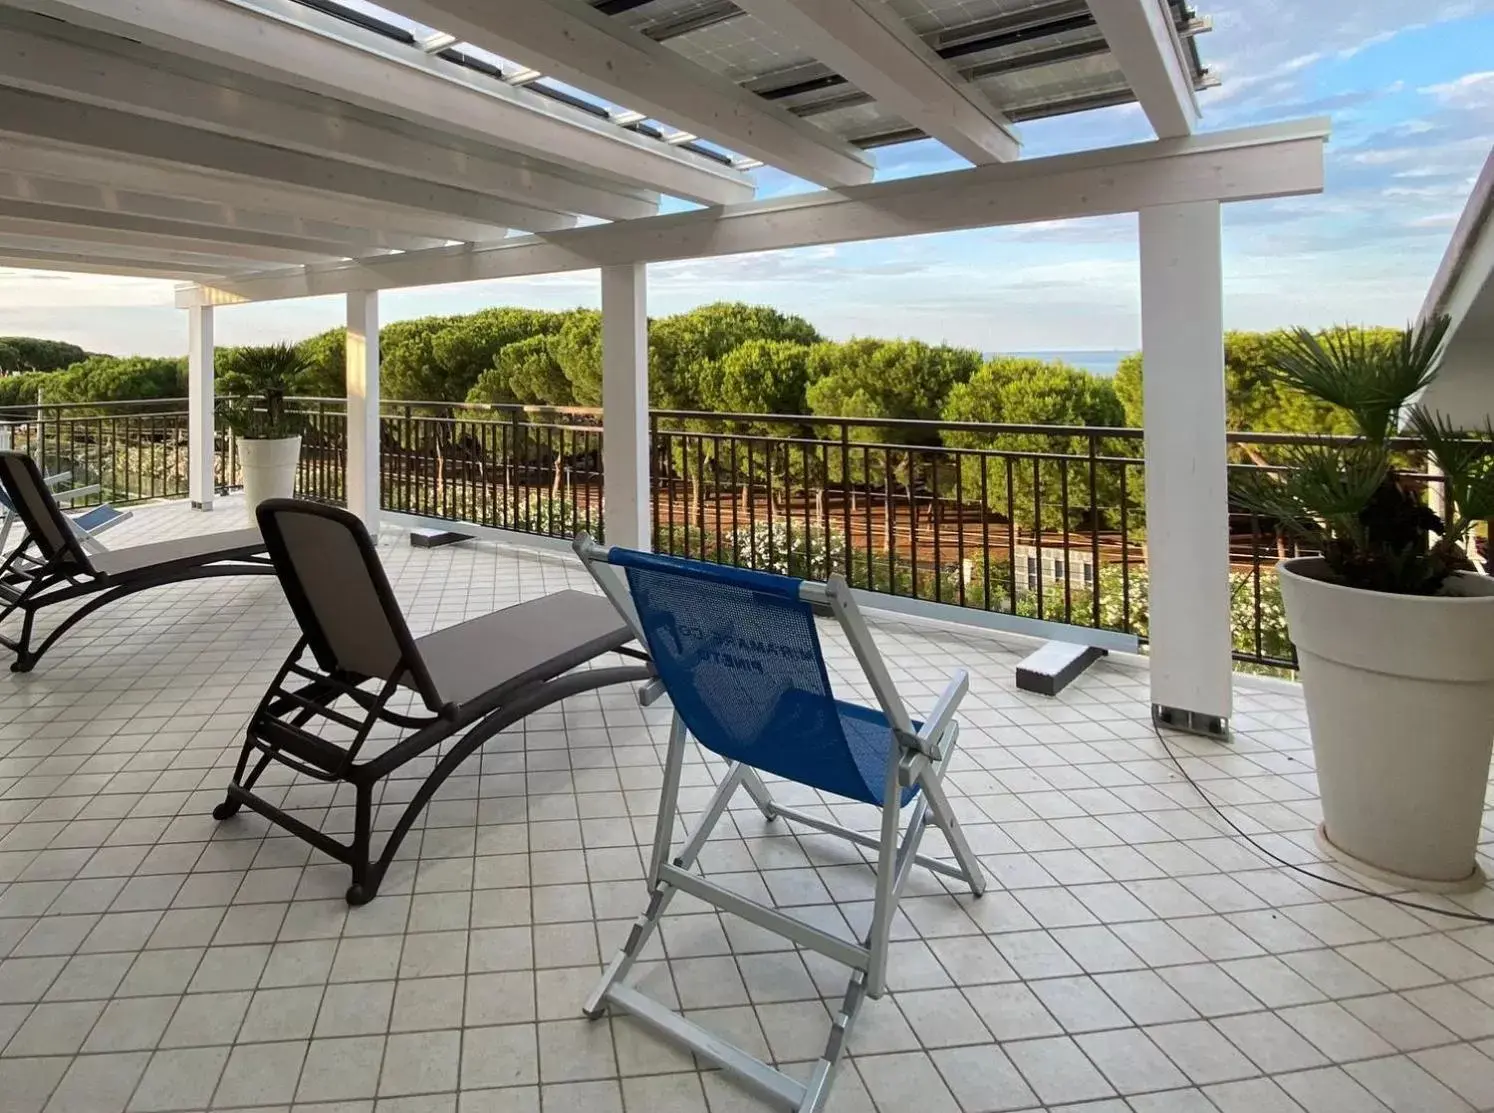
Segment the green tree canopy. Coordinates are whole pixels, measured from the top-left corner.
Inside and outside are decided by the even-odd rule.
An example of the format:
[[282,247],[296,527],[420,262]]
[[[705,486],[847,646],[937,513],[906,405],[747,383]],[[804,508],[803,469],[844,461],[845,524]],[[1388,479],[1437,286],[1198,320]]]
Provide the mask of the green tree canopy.
[[716,374],[712,367],[749,341],[779,341],[807,345],[821,340],[819,334],[804,318],[783,313],[771,307],[735,302],[717,302],[653,322],[650,329],[650,349],[651,397],[655,404],[664,408],[694,409],[709,405],[705,396],[714,388],[702,380]]
[[1125,356],[1120,362],[1112,379],[1112,386],[1123,408],[1126,425],[1133,428],[1142,427],[1143,409],[1142,384],[1142,354],[1138,352]]
[[89,354],[79,346],[67,342],[31,337],[0,337],[0,374],[10,375],[29,371],[44,372],[64,369],[87,359]]
[[[1119,503],[1119,479],[1112,467],[1095,467],[1095,505],[1091,508],[1087,437],[1031,433],[1013,434],[982,430],[945,430],[942,440],[952,448],[981,449],[1014,454],[1043,454],[1068,457],[1065,461],[1031,456],[992,457],[971,455],[959,457],[959,489],[964,498],[978,498],[984,490],[988,507],[1004,515],[1009,513],[1023,526],[1062,527],[1065,509],[1073,520],[1091,510],[1102,517]],[[1111,380],[1061,363],[1017,358],[999,358],[984,364],[974,376],[952,389],[942,415],[946,421],[994,424],[1115,427],[1124,423],[1124,409]],[[1012,506],[1007,506],[1007,462],[1011,465]]]
[[[1349,433],[1353,428],[1344,412],[1282,384],[1271,371],[1271,350],[1283,334],[1279,332],[1228,332],[1225,338],[1226,428],[1233,430],[1260,432],[1318,433]],[[1143,355],[1136,352],[1121,362],[1115,377],[1115,390],[1124,405],[1126,424],[1139,427],[1143,419]],[[1360,330],[1371,343],[1391,343],[1399,335],[1396,329],[1373,327]]]
[[0,407],[33,406],[37,403],[39,391],[58,373],[32,372],[24,372],[0,376]]
[[696,376],[699,401],[707,409],[723,412],[770,414],[799,414],[805,411],[810,357],[814,347],[800,342],[786,340],[752,339],[742,343],[717,360],[707,361],[698,367]]
[[577,310],[564,315],[550,346],[550,352],[563,377],[569,385],[570,399],[578,406],[600,406],[602,401],[602,325],[600,312],[591,310]]
[[[945,345],[931,346],[921,341],[860,338],[843,343],[816,345],[810,356],[807,403],[815,415],[937,420],[953,387],[970,379],[982,365],[979,352]],[[898,433],[895,439],[908,440],[908,433]],[[871,436],[869,430],[865,439],[888,439]]]
[[468,394],[466,401],[473,403],[502,404],[524,403],[535,404],[563,404],[570,399],[570,385],[551,353],[552,336],[537,335],[506,345],[499,355],[497,366],[484,371]]
[[43,400],[48,403],[126,401],[184,397],[186,391],[186,359],[162,357],[121,357],[95,355],[72,365],[67,370],[46,375],[43,385]]
[[953,386],[941,415],[945,421],[1054,425],[1121,426],[1126,414],[1111,380],[1058,362],[1005,357],[986,362],[968,381]]
[[338,327],[306,338],[297,345],[299,353],[307,368],[297,388],[298,393],[307,396],[341,398],[346,394],[346,328]]

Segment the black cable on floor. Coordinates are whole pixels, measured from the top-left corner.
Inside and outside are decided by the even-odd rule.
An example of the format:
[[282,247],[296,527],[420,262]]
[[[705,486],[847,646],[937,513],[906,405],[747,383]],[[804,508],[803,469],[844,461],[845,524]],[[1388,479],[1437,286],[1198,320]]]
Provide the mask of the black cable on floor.
[[1289,861],[1265,847],[1233,821],[1211,798],[1186,770],[1156,723],[1152,722],[1153,729],[1168,756],[1186,782],[1197,792],[1204,802],[1235,834],[1263,856],[1297,873],[1323,883],[1339,887],[1361,895],[1373,897],[1398,906],[1461,920],[1487,925],[1494,924],[1494,918],[1470,912],[1450,911],[1382,893],[1354,884],[1323,875]]

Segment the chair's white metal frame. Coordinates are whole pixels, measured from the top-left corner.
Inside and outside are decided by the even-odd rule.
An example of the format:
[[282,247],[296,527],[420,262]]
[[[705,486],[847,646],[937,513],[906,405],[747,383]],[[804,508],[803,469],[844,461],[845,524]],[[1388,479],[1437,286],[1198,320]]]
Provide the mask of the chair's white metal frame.
[[[802,1113],[816,1113],[823,1108],[840,1059],[864,1000],[884,993],[890,928],[904,886],[914,863],[965,884],[977,898],[985,891],[985,877],[943,790],[942,780],[959,732],[955,715],[970,683],[965,670],[956,671],[921,728],[915,728],[844,579],[837,576],[824,583],[803,583],[799,598],[817,608],[827,609],[844,631],[897,740],[887,767],[879,839],[776,803],[755,769],[733,761],[677,855],[671,853],[688,732],[677,713],[671,727],[658,815],[647,876],[650,901],[583,1007],[587,1017],[599,1018],[610,1004],[733,1074],[765,1096]],[[850,978],[822,1054],[805,1084],[736,1047],[625,983],[627,976],[677,892],[685,892],[851,968]],[[738,789],[744,789],[768,821],[782,818],[875,851],[875,900],[869,931],[858,943],[842,938],[724,888],[691,871],[697,857]],[[581,534],[573,544],[584,565],[645,646],[647,640],[623,578],[610,563],[610,550]],[[922,837],[930,823],[942,830],[955,859],[953,864],[918,853]],[[920,789],[905,824],[901,823],[900,790],[916,784]],[[665,693],[657,681],[639,694],[645,704]]]
[[[133,512],[116,510],[114,516],[91,528],[84,527],[74,516],[68,515],[68,522],[87,552],[98,554],[108,550],[96,536],[130,518]],[[98,483],[64,491],[54,491],[54,496],[59,503],[69,503],[77,499],[100,493],[102,489]],[[0,509],[0,552],[4,551],[17,516],[11,508]],[[45,478],[45,482],[52,488],[71,481],[72,472],[62,472]]]

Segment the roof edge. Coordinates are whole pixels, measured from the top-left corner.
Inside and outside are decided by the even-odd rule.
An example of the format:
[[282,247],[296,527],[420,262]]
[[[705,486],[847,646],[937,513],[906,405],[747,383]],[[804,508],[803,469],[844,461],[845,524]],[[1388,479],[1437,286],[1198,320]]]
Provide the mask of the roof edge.
[[1433,279],[1420,314],[1420,320],[1430,319],[1445,310],[1465,272],[1470,257],[1482,234],[1494,221],[1494,148],[1490,153],[1473,187],[1469,199],[1455,228],[1443,258]]

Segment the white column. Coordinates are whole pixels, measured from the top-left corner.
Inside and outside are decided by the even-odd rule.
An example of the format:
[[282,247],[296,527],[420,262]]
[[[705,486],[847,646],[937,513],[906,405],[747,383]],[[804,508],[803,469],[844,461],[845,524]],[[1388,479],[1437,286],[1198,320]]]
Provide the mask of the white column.
[[1140,217],[1147,551],[1150,593],[1149,612],[1151,697],[1155,716],[1171,724],[1208,733],[1223,733],[1231,712],[1231,642],[1229,606],[1228,522],[1223,343],[1221,216],[1219,202],[1201,202],[1141,209]]
[[189,501],[194,508],[211,511],[214,492],[214,355],[213,310],[211,306],[195,306],[188,309],[189,342],[188,375]]
[[606,543],[644,550],[651,548],[648,392],[648,346],[646,304],[646,268],[642,263],[602,267],[603,410],[604,523]]
[[377,541],[379,530],[380,489],[380,372],[378,295],[377,291],[356,291],[347,293],[346,372],[347,448],[346,471],[346,507],[363,521],[371,536]]

